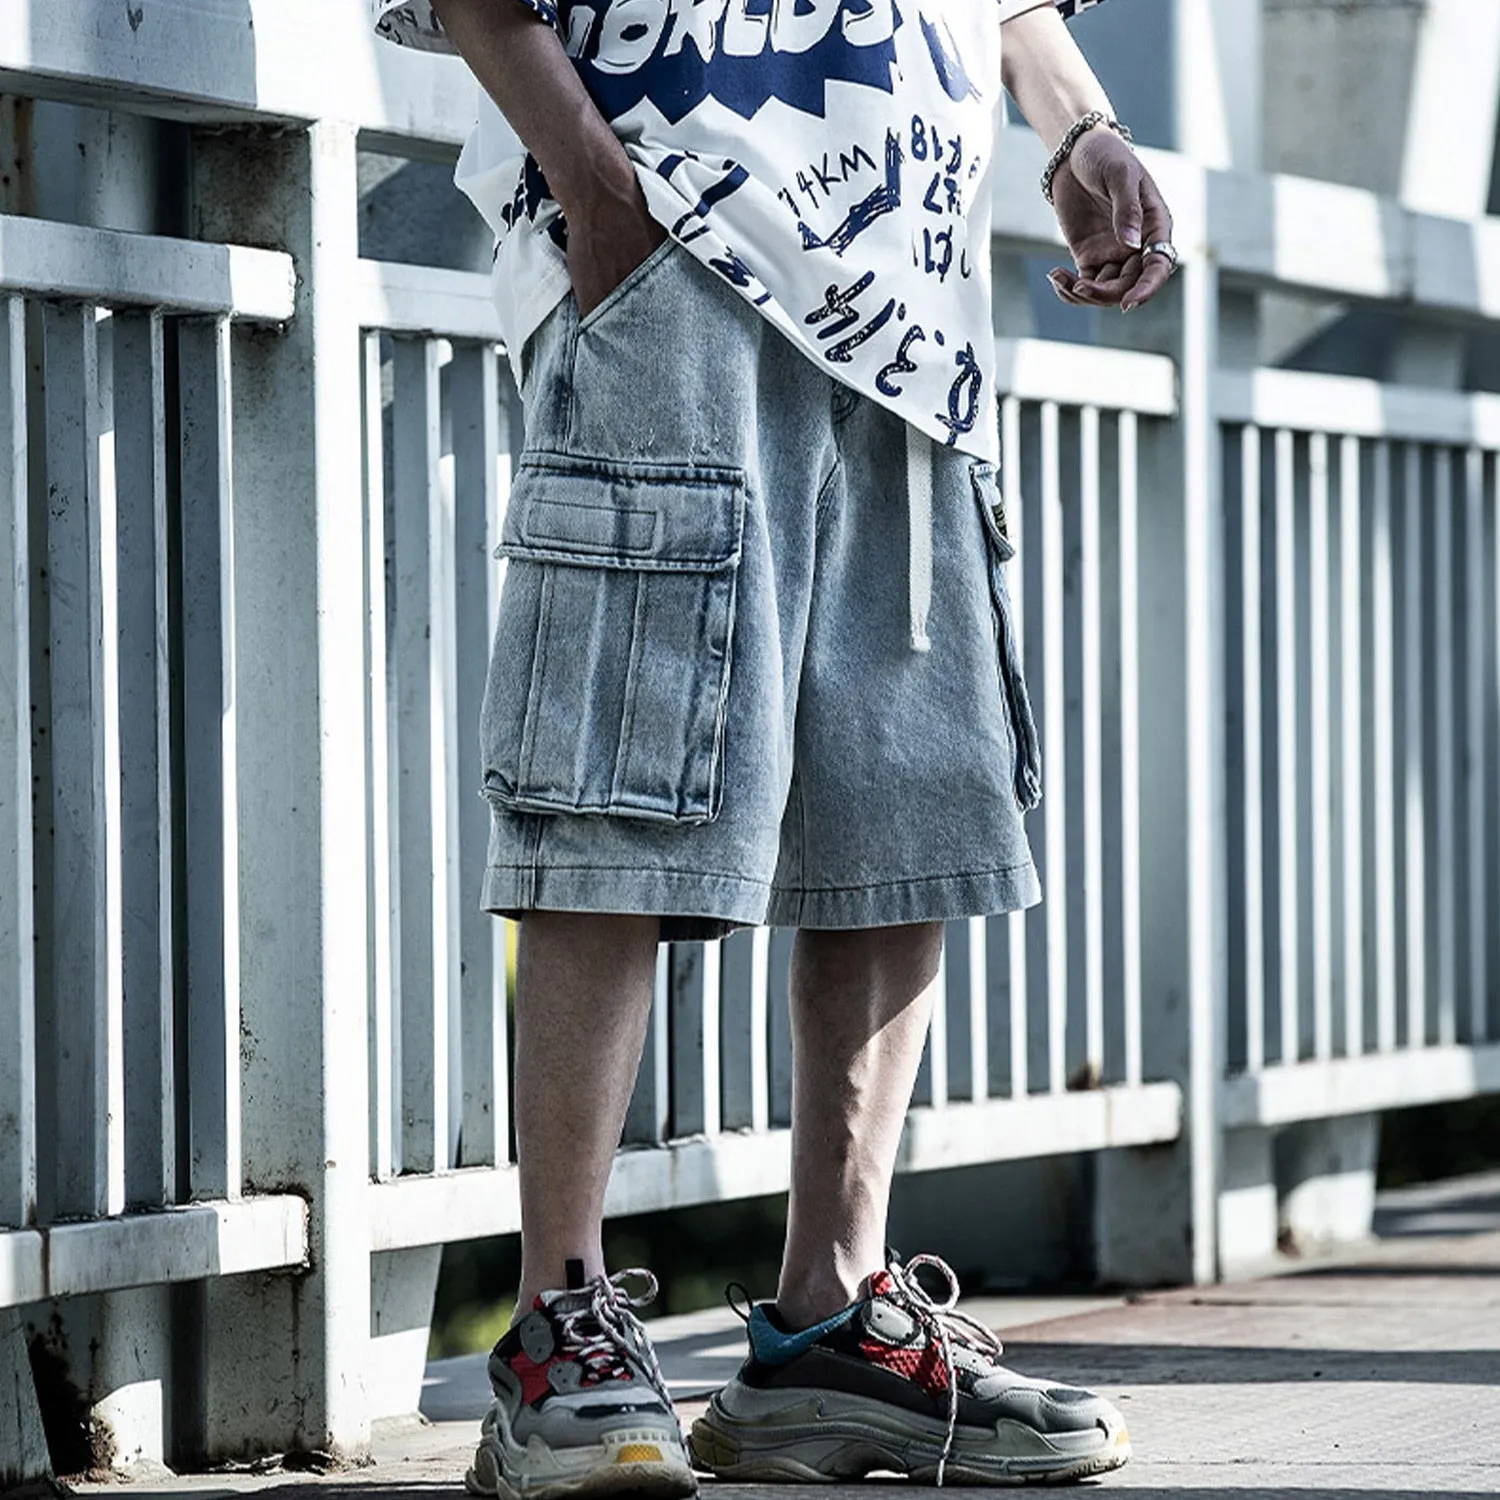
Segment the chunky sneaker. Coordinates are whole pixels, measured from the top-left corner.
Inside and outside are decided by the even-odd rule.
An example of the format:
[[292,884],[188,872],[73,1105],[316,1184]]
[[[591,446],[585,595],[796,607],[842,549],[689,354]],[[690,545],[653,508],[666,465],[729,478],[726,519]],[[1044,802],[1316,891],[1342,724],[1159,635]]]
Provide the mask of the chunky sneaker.
[[[694,1495],[698,1486],[687,1460],[681,1430],[650,1341],[632,1309],[653,1300],[658,1286],[650,1272],[632,1269],[584,1283],[580,1261],[568,1262],[569,1289],[541,1294],[492,1351],[487,1365],[495,1399],[482,1424],[481,1438],[465,1484],[470,1493],[510,1500],[559,1500],[563,1497],[602,1497],[626,1491],[661,1500]],[[632,1279],[645,1285],[637,1296],[626,1290]]]
[[[860,1300],[815,1328],[788,1334],[770,1304],[756,1304],[747,1314],[750,1354],[737,1376],[716,1395],[691,1430],[690,1448],[697,1465],[723,1479],[764,1482],[854,1480],[876,1471],[892,1471],[925,1482],[987,1485],[1078,1480],[1123,1466],[1132,1453],[1123,1417],[1110,1403],[1091,1393],[1021,1376],[1000,1365],[1001,1344],[988,1329],[956,1310],[957,1279],[937,1257],[922,1256],[871,1275]],[[919,1283],[915,1272],[926,1265],[946,1281],[945,1299],[936,1302]]]

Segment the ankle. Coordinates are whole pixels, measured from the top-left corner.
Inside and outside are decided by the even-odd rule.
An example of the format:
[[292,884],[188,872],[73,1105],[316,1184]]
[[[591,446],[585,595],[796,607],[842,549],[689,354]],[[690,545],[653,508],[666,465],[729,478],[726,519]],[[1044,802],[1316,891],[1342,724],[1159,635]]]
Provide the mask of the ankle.
[[838,1314],[859,1298],[863,1277],[850,1279],[830,1270],[821,1273],[790,1278],[784,1274],[778,1288],[775,1306],[780,1320],[789,1332],[797,1332],[814,1326]]
[[[517,1297],[517,1316],[523,1316],[532,1310],[538,1295],[566,1289],[572,1284],[585,1285],[606,1273],[602,1249],[597,1246],[587,1254],[561,1257],[523,1255],[521,1282]],[[581,1277],[577,1272],[581,1265]]]

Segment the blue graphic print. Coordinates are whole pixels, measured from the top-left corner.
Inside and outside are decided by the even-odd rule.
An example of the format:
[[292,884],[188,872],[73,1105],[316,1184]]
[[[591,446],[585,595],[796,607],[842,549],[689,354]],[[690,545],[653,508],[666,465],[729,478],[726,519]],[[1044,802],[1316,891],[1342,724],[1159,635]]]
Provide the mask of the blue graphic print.
[[558,11],[559,30],[593,97],[607,118],[617,118],[647,100],[674,124],[710,97],[748,120],[773,97],[815,116],[824,115],[826,83],[839,80],[893,93],[894,35],[902,20],[895,0],[612,0],[571,0]]

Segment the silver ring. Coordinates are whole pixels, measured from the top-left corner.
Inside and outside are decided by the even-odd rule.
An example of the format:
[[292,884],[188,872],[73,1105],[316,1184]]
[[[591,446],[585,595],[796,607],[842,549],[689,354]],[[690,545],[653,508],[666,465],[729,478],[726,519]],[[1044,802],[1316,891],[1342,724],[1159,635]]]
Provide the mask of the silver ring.
[[1171,273],[1175,273],[1180,264],[1180,254],[1174,245],[1169,241],[1157,241],[1146,245],[1142,252],[1143,258],[1155,254],[1161,255],[1169,261]]

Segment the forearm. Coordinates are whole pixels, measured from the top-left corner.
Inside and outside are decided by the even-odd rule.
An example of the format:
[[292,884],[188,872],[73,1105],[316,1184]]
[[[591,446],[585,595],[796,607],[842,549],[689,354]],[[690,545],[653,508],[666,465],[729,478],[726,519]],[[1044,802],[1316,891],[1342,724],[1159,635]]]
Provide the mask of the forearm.
[[446,32],[474,74],[539,165],[556,200],[570,220],[602,202],[634,201],[639,191],[633,168],[622,146],[588,94],[554,30],[516,0],[432,0]]
[[1024,117],[1051,153],[1057,146],[1070,126],[1095,109],[1112,116],[1114,111],[1103,88],[1051,3],[1041,5],[1003,24],[1002,81]]

